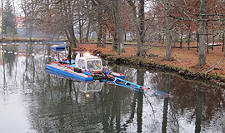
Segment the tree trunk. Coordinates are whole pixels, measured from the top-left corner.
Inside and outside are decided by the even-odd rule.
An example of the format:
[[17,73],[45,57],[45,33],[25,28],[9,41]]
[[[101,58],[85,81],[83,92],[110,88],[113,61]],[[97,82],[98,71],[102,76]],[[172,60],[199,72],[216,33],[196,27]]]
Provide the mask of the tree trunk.
[[102,39],[103,37],[102,46],[103,47],[105,48],[106,46],[106,30],[107,29],[103,28],[103,32]]
[[[136,36],[137,42],[137,56],[141,56],[145,55],[145,49],[143,48],[144,36],[145,36],[144,33],[144,0],[139,0],[140,9],[138,10],[139,12],[139,19],[137,16],[137,12],[135,4],[132,0],[126,0],[131,7],[132,8],[133,16],[133,20],[135,27]],[[141,25],[143,26],[140,26]]]
[[114,34],[112,34],[112,50],[116,50],[117,48],[117,41],[116,32],[114,36]]
[[213,43],[212,48],[213,51],[214,45],[214,29],[213,31],[212,35],[213,34],[212,39]]
[[170,27],[171,29],[170,22],[170,9],[169,0],[167,0],[166,7],[166,59],[167,61],[171,61],[172,57],[171,56],[171,39],[172,41],[171,36],[171,31]]
[[[3,0],[1,1],[2,2],[2,10],[1,11],[2,12],[2,20],[1,20],[1,24],[2,24],[2,20],[3,20],[3,12],[4,11],[3,8],[4,8],[4,1]],[[5,37],[3,36],[3,28],[2,25],[1,25],[1,37],[2,37],[2,40]],[[26,22],[27,23],[27,22]],[[27,28],[27,27],[26,28]],[[27,30],[27,29],[26,30]]]
[[180,43],[180,48],[182,49],[183,48],[182,43],[183,45],[183,33],[181,31]]
[[190,51],[190,43],[191,35],[191,31],[189,31],[188,40],[188,51]]
[[207,31],[206,35],[207,33],[206,39],[207,37],[206,41],[207,39],[207,44],[206,42],[207,48],[207,53],[209,53],[209,45],[208,32],[208,28],[205,30]]
[[200,23],[200,30],[199,45],[199,50],[198,61],[198,65],[201,66],[205,65],[206,63],[206,53],[205,49],[206,37],[205,35],[206,31],[206,22],[202,20],[204,19],[205,19],[204,13],[205,15],[206,13],[206,0],[201,0],[200,3],[200,20],[202,21],[198,22]]
[[71,64],[71,54],[72,56],[71,51],[71,46],[68,46],[68,52],[67,61],[68,59],[70,66]]
[[29,40],[31,41],[32,40],[32,36],[33,28],[32,29],[33,25],[33,22],[31,22],[29,30]]
[[178,41],[178,36],[176,32],[175,32],[174,45],[174,47],[176,47],[177,39]]
[[137,54],[139,56],[145,56],[146,53],[144,47],[143,48],[145,41],[145,27],[144,23],[145,19],[144,7],[145,1],[143,0],[139,0],[140,5],[139,6],[139,19],[140,25],[139,23],[140,27],[139,33],[140,35],[140,43],[138,47],[138,51],[139,50]]
[[77,43],[77,40],[75,36],[74,31],[73,25],[69,25],[71,26],[68,26],[68,30],[66,31],[66,35],[70,43],[71,48],[76,48],[77,46],[76,41]]
[[82,31],[83,33],[82,28],[82,21],[81,23],[82,19],[81,21],[79,17],[79,33],[80,43],[82,43],[83,34]]
[[225,55],[225,51],[224,48],[225,50],[225,46],[224,42],[225,44],[224,36],[224,32],[223,34],[223,40],[222,51],[224,51],[224,57]]
[[199,34],[198,30],[196,34],[196,38],[197,46],[196,44],[197,49],[196,52],[198,52],[199,44]]
[[224,52],[224,58],[225,56],[225,50]]
[[117,34],[118,41],[117,54],[120,55],[120,52],[124,52],[125,51],[124,48],[123,33],[123,29],[122,25],[123,27],[122,20],[122,1],[120,0],[116,0],[115,6],[117,6],[116,15],[115,20],[116,18],[115,22]]
[[98,34],[97,47],[101,47],[102,45],[102,26],[100,25],[99,27]]
[[89,21],[87,26],[86,39],[85,37],[85,42],[89,42],[89,35],[91,23],[89,19]]
[[101,47],[102,45],[102,11],[100,8],[98,16],[98,29],[99,27],[98,32],[97,37],[98,35],[97,40],[98,38],[97,43],[97,47]]
[[224,52],[225,51],[224,48],[225,46],[224,41],[225,43],[224,38],[224,32],[223,35],[223,41],[222,52]]

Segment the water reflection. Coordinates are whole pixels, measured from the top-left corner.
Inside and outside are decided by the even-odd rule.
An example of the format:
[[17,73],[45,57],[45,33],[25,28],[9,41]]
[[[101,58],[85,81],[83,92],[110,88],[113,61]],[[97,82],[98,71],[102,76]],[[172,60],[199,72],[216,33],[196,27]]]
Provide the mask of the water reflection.
[[201,85],[197,85],[197,96],[196,111],[196,119],[195,126],[196,124],[195,129],[195,133],[199,133],[201,132],[201,128],[202,114],[202,107],[204,100],[204,87],[201,87]]
[[[225,132],[225,127],[224,123],[225,117],[224,112],[225,106],[224,93],[223,89],[194,82],[185,81],[179,77],[168,74],[154,72],[121,66],[107,66],[112,70],[126,74],[126,80],[148,87],[169,93],[173,95],[174,99],[152,95],[152,93],[146,93],[109,84],[102,82],[85,83],[76,81],[58,76],[46,73],[45,64],[52,59],[51,55],[54,55],[50,49],[50,45],[40,45],[28,44],[21,46],[13,45],[1,46],[0,67],[1,78],[0,89],[0,127],[2,132],[15,132],[17,128],[19,132],[97,132]],[[15,116],[11,119],[8,119],[12,116]]]
[[[166,133],[167,121],[168,106],[169,98],[167,97],[164,98],[163,111],[163,116],[162,129],[162,133]],[[171,75],[167,74],[164,76],[166,76],[165,83],[165,92],[169,94],[170,86],[171,79]]]
[[[143,123],[142,125],[143,118],[142,120],[143,108],[143,92],[137,92],[135,93],[137,96],[137,121],[138,125],[137,128],[137,132],[140,133],[142,132],[142,127]],[[137,70],[137,84],[142,85],[144,84],[144,71],[140,70]]]

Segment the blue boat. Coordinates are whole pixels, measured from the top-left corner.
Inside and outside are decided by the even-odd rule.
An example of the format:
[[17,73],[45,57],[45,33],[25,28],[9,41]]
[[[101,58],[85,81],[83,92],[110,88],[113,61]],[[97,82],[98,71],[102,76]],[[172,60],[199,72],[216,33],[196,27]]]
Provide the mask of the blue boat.
[[[134,90],[145,92],[146,91],[150,91],[157,95],[168,97],[172,98],[173,96],[167,93],[149,88],[140,85],[124,80],[125,76],[124,74],[115,72],[108,70],[102,66],[102,59],[96,56],[91,55],[88,53],[78,52],[76,56],[75,60],[68,61],[67,58],[62,58],[48,64],[46,64],[46,72],[52,74],[59,75],[59,76],[71,79],[78,81],[89,82],[95,81],[97,80],[124,87],[133,89]],[[63,46],[54,46],[50,48],[57,51],[63,51]],[[65,51],[65,46],[64,49]]]
[[[85,82],[89,81],[105,79],[108,78],[109,75],[115,77],[121,78],[125,78],[125,75],[123,74],[107,70],[107,69],[102,66],[102,59],[97,56],[94,56],[86,52],[87,53],[81,52],[77,52],[77,54],[75,60],[71,60],[71,64],[66,58],[59,59],[46,65],[46,69],[47,69],[54,72],[64,76],[64,77],[68,77],[68,78],[81,80]],[[52,50],[61,51],[65,50],[65,46],[54,45],[50,47]]]
[[65,49],[65,45],[52,45],[51,48],[53,50],[60,51],[64,51]]
[[81,73],[75,72],[74,71],[72,68],[69,68],[73,65],[70,66],[62,65],[58,63],[53,63],[55,62],[48,64],[46,64],[46,70],[47,70],[49,71],[47,72],[52,71],[51,73],[56,73],[58,75],[62,75],[60,76],[66,77],[68,78],[77,80],[86,82],[91,81],[93,81],[93,77],[90,76],[80,72]]

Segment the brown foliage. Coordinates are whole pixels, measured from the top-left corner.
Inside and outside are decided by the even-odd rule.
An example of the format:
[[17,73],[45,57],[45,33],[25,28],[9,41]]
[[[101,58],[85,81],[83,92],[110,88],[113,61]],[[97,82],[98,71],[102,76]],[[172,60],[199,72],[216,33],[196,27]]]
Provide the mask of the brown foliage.
[[[165,65],[175,66],[187,69],[189,69],[193,72],[203,72],[207,71],[211,67],[216,64],[223,59],[224,59],[224,55],[221,51],[221,46],[217,46],[219,47],[214,48],[214,50],[210,50],[209,54],[206,55],[206,62],[207,64],[201,67],[197,66],[198,60],[198,52],[196,52],[196,49],[191,49],[189,52],[187,48],[181,48],[183,49],[177,48],[172,48],[172,61],[166,61],[165,58],[166,51],[165,47],[153,47],[149,49],[148,48],[147,55],[151,54],[156,55],[158,55],[153,57],[151,56],[142,59],[146,62],[153,62],[161,64],[167,64]],[[107,47],[105,48],[97,48],[97,45],[91,44],[83,44],[78,46],[78,48],[85,48],[92,51],[97,49],[103,53],[104,54],[116,55],[116,51],[112,51],[111,45],[107,45]],[[125,46],[126,53],[121,53],[120,57],[124,57],[135,56],[137,50],[136,46],[129,46]],[[223,61],[217,66],[215,67],[222,68],[222,70],[214,70],[209,74],[214,74],[225,75],[225,61]],[[158,45],[158,46],[162,46],[162,44],[155,44],[155,46]],[[183,45],[187,47],[187,43]],[[191,43],[192,46],[195,43]]]

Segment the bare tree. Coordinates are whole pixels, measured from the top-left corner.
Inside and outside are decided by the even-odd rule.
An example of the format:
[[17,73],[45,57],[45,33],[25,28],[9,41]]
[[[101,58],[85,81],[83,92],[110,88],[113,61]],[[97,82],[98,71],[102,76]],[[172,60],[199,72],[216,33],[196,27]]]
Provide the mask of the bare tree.
[[145,4],[145,0],[139,0],[139,11],[138,9],[139,14],[140,28],[139,35],[140,33],[140,44],[138,46],[138,51],[137,55],[140,56],[145,56],[146,52],[144,48],[145,38],[145,13],[144,8]]
[[138,18],[137,15],[137,8],[135,4],[135,1],[130,0],[126,0],[131,7],[132,12],[133,16],[133,20],[135,27],[137,43],[137,56],[145,56],[146,52],[144,48],[144,42],[145,34],[144,23],[145,19],[144,14],[145,16],[144,9],[144,0],[139,0],[138,6],[139,4],[138,13]]
[[[30,24],[30,29],[34,29],[35,28],[40,31],[46,34],[50,38],[51,36],[60,35],[65,35],[69,41],[71,45],[71,47],[76,47],[77,45],[77,41],[74,32],[74,25],[76,24],[78,17],[77,13],[75,9],[79,3],[75,0],[67,1],[52,1],[48,0],[44,1],[27,0],[23,0],[21,5],[26,15],[26,21],[31,23]],[[32,26],[35,25],[35,27]]]
[[[167,39],[167,52],[166,56],[167,60],[171,60],[169,53],[171,54],[170,43],[171,39],[169,36],[172,34],[168,32],[175,26],[179,27],[179,29],[189,30],[192,32],[199,32],[199,40],[200,46],[199,44],[198,65],[202,66],[206,64],[206,51],[205,53],[206,45],[206,34],[207,29],[211,29],[215,30],[216,27],[220,32],[223,28],[221,22],[225,21],[224,16],[225,18],[224,11],[224,3],[223,1],[203,0],[193,0],[185,1],[181,0],[173,1],[163,0],[159,0],[161,1],[153,1],[156,3],[155,10],[162,9],[159,11],[165,12],[166,17],[161,14],[163,13],[157,12],[157,15],[160,21],[165,22],[166,27],[165,27]],[[208,25],[205,24],[207,23]],[[185,36],[185,31],[184,34]]]
[[172,55],[171,50],[171,39],[172,41],[171,34],[171,30],[170,15],[170,9],[171,11],[170,6],[169,4],[170,0],[167,0],[165,4],[166,16],[165,20],[166,18],[166,59],[167,61],[171,61],[172,58],[171,53]]
[[122,0],[115,0],[116,10],[115,24],[117,35],[118,41],[117,54],[120,55],[120,52],[125,52],[124,46],[123,35],[123,31],[122,16]]
[[201,0],[200,3],[200,17],[201,21],[199,21],[200,26],[199,30],[200,30],[199,47],[198,63],[199,66],[202,66],[206,64],[206,53],[205,49],[206,37],[205,35],[206,31],[206,21],[204,21],[206,12],[206,0]]

